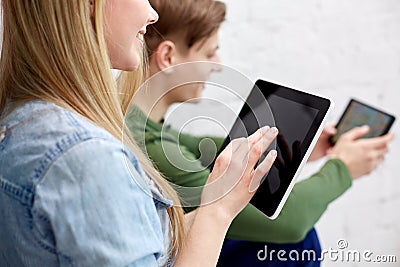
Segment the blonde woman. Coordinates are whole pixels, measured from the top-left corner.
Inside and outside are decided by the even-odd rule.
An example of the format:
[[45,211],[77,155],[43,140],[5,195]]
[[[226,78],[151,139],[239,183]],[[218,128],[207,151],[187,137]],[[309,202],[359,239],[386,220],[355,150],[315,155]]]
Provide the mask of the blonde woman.
[[[49,0],[2,0],[4,33],[0,66],[0,263],[6,266],[148,266],[167,265],[173,262],[175,266],[215,266],[229,224],[251,198],[261,178],[269,169],[277,153],[271,150],[264,162],[254,170],[254,166],[263,150],[270,144],[277,134],[277,129],[261,129],[249,138],[233,141],[218,159],[214,172],[210,176],[208,184],[217,180],[223,185],[215,190],[204,190],[203,196],[209,204],[199,208],[195,218],[191,218],[191,228],[184,229],[183,211],[170,203],[178,203],[177,195],[149,163],[123,128],[124,105],[119,95],[129,99],[130,90],[115,87],[110,70],[112,68],[128,71],[138,70],[141,60],[143,45],[142,39],[148,25],[157,21],[157,14],[146,0],[78,0],[59,1]],[[232,182],[232,178],[237,182],[227,195],[223,188],[224,182]],[[235,152],[235,158],[231,158],[231,152]]]

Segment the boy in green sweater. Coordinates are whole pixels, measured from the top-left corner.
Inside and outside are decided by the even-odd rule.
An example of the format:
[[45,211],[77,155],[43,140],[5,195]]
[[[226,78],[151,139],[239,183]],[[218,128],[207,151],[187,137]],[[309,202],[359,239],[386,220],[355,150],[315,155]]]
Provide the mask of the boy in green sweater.
[[[233,240],[242,240],[248,247],[251,242],[283,244],[304,243],[305,239],[313,239],[312,248],[319,251],[318,239],[313,227],[331,202],[343,194],[352,184],[352,180],[370,172],[383,160],[391,135],[370,139],[358,140],[369,131],[366,127],[356,128],[342,136],[335,147],[331,147],[327,139],[336,132],[332,127],[326,127],[309,160],[314,160],[325,156],[331,149],[330,158],[320,170],[309,178],[296,184],[277,220],[270,220],[250,204],[236,217],[229,229],[226,242]],[[128,112],[126,123],[140,146],[144,149],[159,171],[172,183],[186,187],[200,187],[204,185],[209,175],[209,171],[200,160],[199,144],[203,138],[181,133],[167,126],[163,130],[162,120],[167,110],[172,104],[199,98],[204,86],[200,85],[196,88],[183,86],[167,92],[161,87],[137,92],[134,99],[135,107]],[[225,4],[211,0],[173,0],[165,1],[149,0],[160,15],[160,19],[153,27],[149,28],[146,37],[150,59],[150,76],[163,71],[169,67],[182,63],[198,61],[220,62],[217,54],[219,25],[225,20]],[[227,242],[220,257],[234,259],[247,256],[233,255]],[[218,149],[222,144],[223,138],[212,138]],[[202,146],[202,154],[207,154],[207,147]],[[188,217],[195,216],[195,211],[189,213]],[[266,262],[258,262],[264,266],[268,266]],[[239,261],[235,261],[235,266],[240,266]],[[188,212],[194,209],[189,207],[185,210]],[[179,167],[172,162],[180,162]],[[245,259],[247,266],[250,259]],[[169,79],[169,75],[165,75],[165,79]],[[257,259],[255,250],[253,257]],[[194,198],[199,196],[187,196]],[[221,267],[225,263],[220,262]],[[189,170],[199,170],[194,172]]]

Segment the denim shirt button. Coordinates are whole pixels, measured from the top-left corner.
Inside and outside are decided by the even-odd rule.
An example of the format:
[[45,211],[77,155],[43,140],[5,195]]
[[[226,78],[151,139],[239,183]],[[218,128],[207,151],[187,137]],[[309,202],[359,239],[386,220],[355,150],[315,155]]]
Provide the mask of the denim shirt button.
[[173,201],[166,198],[160,191],[155,184],[153,180],[150,179],[149,182],[150,188],[153,198],[156,202],[156,205],[159,205],[159,207],[164,208],[169,208],[173,206]]
[[0,126],[0,143],[5,139],[6,127],[4,126]]

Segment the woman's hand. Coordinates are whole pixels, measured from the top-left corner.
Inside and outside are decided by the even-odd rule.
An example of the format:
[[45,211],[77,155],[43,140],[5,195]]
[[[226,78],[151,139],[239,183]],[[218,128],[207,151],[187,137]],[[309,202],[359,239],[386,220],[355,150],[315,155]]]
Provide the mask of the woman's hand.
[[369,126],[364,126],[362,127],[357,127],[345,133],[340,137],[330,154],[332,158],[339,158],[345,163],[348,168],[353,179],[357,178],[370,173],[384,160],[384,156],[388,151],[388,143],[394,138],[394,134],[388,134],[380,137],[359,139],[369,133]]
[[277,156],[276,150],[271,150],[262,162],[255,168],[254,168],[262,155],[276,137],[279,131],[275,128],[265,127],[260,129],[252,135],[247,138],[241,138],[233,140],[219,156],[216,160],[213,170],[208,179],[202,195],[202,205],[209,205],[210,208],[214,208],[228,217],[227,219],[232,220],[245,206],[250,201],[264,176],[270,169]]

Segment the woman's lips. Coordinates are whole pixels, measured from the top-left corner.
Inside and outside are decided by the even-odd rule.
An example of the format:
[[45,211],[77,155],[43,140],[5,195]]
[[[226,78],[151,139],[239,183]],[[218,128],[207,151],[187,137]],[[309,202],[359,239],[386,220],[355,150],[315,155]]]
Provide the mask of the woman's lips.
[[141,47],[145,46],[144,45],[144,36],[146,33],[146,29],[141,29],[136,36],[139,41]]

